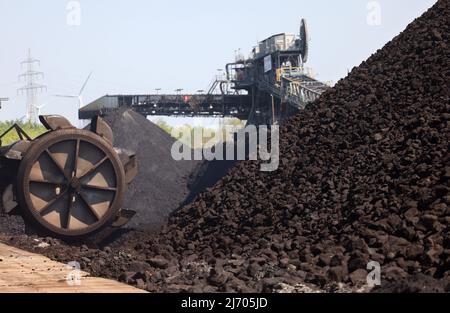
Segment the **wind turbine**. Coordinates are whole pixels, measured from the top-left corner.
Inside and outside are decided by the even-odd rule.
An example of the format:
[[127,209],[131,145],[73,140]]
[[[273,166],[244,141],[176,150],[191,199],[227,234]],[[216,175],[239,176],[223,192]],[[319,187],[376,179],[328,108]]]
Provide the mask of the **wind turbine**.
[[41,114],[41,110],[48,104],[44,103],[46,104],[39,105],[41,106],[35,105],[34,106],[38,111],[38,116],[42,115]]
[[79,103],[79,108],[77,109],[81,109],[84,105],[83,101],[82,94],[93,72],[91,71],[83,85],[80,90],[78,95],[55,95],[56,97],[71,98],[77,98]]

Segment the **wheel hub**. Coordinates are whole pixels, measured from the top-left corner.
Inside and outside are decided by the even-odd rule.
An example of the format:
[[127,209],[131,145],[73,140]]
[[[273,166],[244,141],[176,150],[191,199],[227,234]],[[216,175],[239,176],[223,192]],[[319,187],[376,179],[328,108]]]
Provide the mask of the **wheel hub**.
[[79,192],[81,188],[81,184],[80,180],[76,177],[75,177],[73,178],[72,179],[70,183],[69,186],[73,191],[75,191]]

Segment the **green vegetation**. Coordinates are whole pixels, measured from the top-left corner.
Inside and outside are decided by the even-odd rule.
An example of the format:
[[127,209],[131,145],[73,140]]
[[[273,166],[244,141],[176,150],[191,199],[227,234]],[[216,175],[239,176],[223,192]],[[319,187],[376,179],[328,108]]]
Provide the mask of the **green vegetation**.
[[[206,146],[211,146],[217,143],[215,140],[211,140],[216,136],[216,133],[222,131],[222,135],[221,138],[226,138],[226,141],[230,139],[231,134],[226,128],[230,126],[234,127],[237,129],[244,127],[244,123],[238,119],[225,119],[222,129],[218,129],[199,127],[200,126],[194,127],[186,124],[186,125],[175,127],[170,126],[164,119],[159,119],[154,123],[162,129],[171,135],[176,134],[175,139],[180,140],[184,143],[188,145],[192,148],[202,148],[200,147],[195,147],[193,143],[194,139],[194,132],[201,130],[203,134],[202,143]],[[182,138],[183,133],[186,136],[190,131],[191,142],[186,142],[185,138]]]
[[[9,128],[16,123],[32,138],[35,138],[45,132],[47,131],[43,126],[29,122],[11,121],[4,121],[0,123],[0,135],[2,134]],[[1,145],[6,146],[12,144],[20,139],[15,130],[11,130],[6,136],[1,139]]]
[[[207,143],[210,145],[217,143],[210,140],[214,138],[219,129],[197,127],[193,127],[189,125],[186,125],[175,127],[170,126],[165,120],[161,119],[156,122],[159,127],[171,135],[175,132],[179,136],[175,138],[184,140],[180,137],[184,134],[191,132],[191,137],[193,141],[193,134],[195,130],[202,130],[204,135],[203,138],[203,144]],[[16,123],[32,138],[35,138],[45,132],[46,130],[42,125],[29,122],[22,122],[15,120],[17,121],[6,121],[0,122],[0,135]],[[243,122],[237,119],[225,119],[222,129],[223,134],[222,138],[230,139],[230,135],[225,128],[228,126],[233,126],[237,128],[240,128],[244,126]],[[15,130],[11,130],[6,136],[1,139],[1,146],[6,146],[12,144],[20,139]],[[194,148],[199,148],[197,147],[193,147],[193,142],[186,142],[189,145]]]

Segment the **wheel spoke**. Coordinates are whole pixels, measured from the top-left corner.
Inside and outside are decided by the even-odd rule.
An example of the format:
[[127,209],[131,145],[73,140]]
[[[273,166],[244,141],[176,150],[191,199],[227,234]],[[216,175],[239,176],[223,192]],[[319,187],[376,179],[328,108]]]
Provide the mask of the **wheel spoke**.
[[80,174],[80,179],[82,179],[91,174],[106,161],[108,160],[108,157],[106,156],[98,162],[89,169],[86,172],[81,175]]
[[53,199],[49,202],[40,210],[39,214],[42,216],[44,216],[50,213],[53,210],[50,210],[53,205],[54,204],[60,199],[67,193],[68,189],[66,189],[63,191]]
[[54,185],[61,185],[61,183],[53,182],[45,180],[35,179],[30,179],[30,182],[33,183],[45,184]]
[[57,167],[62,174],[63,174],[66,179],[69,179],[66,174],[64,169],[63,168],[56,160],[53,156],[51,152],[47,149],[45,151],[52,161]]
[[70,225],[72,209],[73,205],[73,200],[74,194],[73,192],[69,192],[68,202],[67,215],[65,220],[65,224],[61,226],[66,229],[69,229]]
[[78,161],[80,146],[80,139],[76,140],[76,145],[74,159],[74,168],[72,174],[73,172],[73,177],[77,177]]
[[97,186],[86,184],[87,185],[82,185],[82,188],[90,189],[94,189],[104,191],[108,191],[113,192],[117,191],[117,188],[113,187],[109,187]]
[[101,218],[91,205],[82,194],[81,192],[79,193],[78,194],[82,200],[92,213],[95,217],[97,220],[98,222]]

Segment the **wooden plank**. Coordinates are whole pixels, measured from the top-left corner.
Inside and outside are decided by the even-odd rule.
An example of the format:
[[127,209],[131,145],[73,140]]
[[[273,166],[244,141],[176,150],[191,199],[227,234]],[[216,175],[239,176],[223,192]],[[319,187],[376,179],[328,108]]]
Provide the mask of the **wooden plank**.
[[[18,292],[23,293],[126,293],[144,293],[145,291],[111,280],[100,278],[91,277],[87,272],[81,271],[73,272],[72,268],[65,264],[53,261],[46,257],[15,248],[4,244],[0,242],[0,292],[5,293],[14,293]],[[78,283],[74,283],[67,279],[73,276],[74,273]]]

